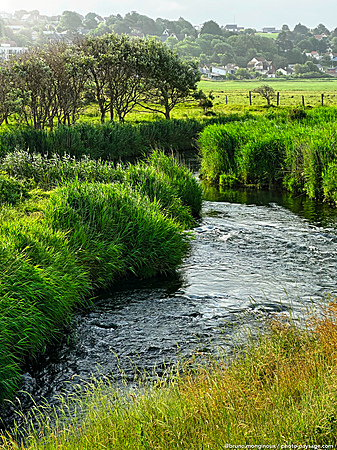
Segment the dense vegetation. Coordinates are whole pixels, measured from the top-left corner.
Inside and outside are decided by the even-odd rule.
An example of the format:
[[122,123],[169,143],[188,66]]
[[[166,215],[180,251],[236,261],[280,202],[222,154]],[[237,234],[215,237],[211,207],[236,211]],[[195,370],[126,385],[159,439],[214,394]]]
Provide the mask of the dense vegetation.
[[201,169],[203,177],[212,182],[234,185],[252,184],[262,187],[271,186],[283,188],[295,193],[304,193],[311,198],[322,198],[333,201],[337,201],[336,192],[337,183],[336,174],[336,164],[337,150],[335,145],[337,130],[335,122],[336,118],[336,110],[328,107],[308,111],[298,108],[276,114],[273,113],[247,120],[243,124],[229,123],[221,126],[213,125],[206,128],[202,133],[199,140],[202,156],[202,164]]
[[316,446],[329,445],[331,449],[337,442],[336,365],[337,307],[335,302],[318,317],[310,318],[300,329],[285,318],[273,321],[258,342],[251,343],[229,363],[225,359],[205,361],[197,366],[194,361],[180,368],[180,372],[171,373],[169,378],[159,380],[156,384],[142,385],[139,390],[133,389],[121,392],[103,382],[90,386],[76,397],[65,400],[55,424],[52,411],[45,408],[35,418],[40,425],[35,429],[31,427],[25,444],[20,446],[20,436],[10,435],[3,436],[3,445],[6,450],[27,449],[96,449],[100,447],[111,449],[183,449],[224,448],[228,445],[309,445]]
[[[129,124],[107,123],[103,125],[94,125],[85,123],[77,124],[71,127],[65,126],[57,127],[50,131],[46,130],[36,130],[30,127],[9,130],[3,129],[0,133],[0,155],[4,156],[18,149],[50,156],[55,153],[61,156],[66,153],[74,157],[89,156],[93,159],[116,160],[138,157],[148,153],[154,148],[160,148],[164,150],[175,150],[182,151],[191,149],[198,134],[203,129],[204,123],[191,119],[189,120],[165,120],[135,124]],[[233,119],[239,119],[237,115],[233,115]]]
[[188,170],[178,165],[175,159],[156,152],[150,158],[148,164],[142,163],[124,169],[88,159],[76,161],[66,157],[60,158],[55,155],[51,161],[40,155],[29,155],[19,152],[10,154],[1,161],[0,194],[1,207],[0,226],[1,255],[0,267],[0,400],[10,397],[17,388],[24,357],[43,351],[48,343],[60,334],[60,326],[69,319],[74,308],[85,302],[94,289],[110,286],[117,278],[130,276],[145,277],[172,272],[180,263],[188,247],[189,235],[182,231],[192,226],[201,208],[201,190]]
[[[253,28],[248,28],[238,31],[219,26],[214,20],[206,21],[199,31],[187,20],[181,17],[177,20],[173,21],[161,18],[153,19],[134,11],[128,13],[123,16],[119,14],[109,16],[105,20],[96,13],[90,12],[83,18],[77,13],[73,11],[64,11],[59,20],[55,22],[55,18],[50,18],[49,22],[38,22],[39,15],[38,11],[31,11],[36,18],[35,22],[27,25],[16,34],[4,23],[0,27],[0,38],[15,40],[18,45],[27,46],[35,45],[40,46],[48,43],[48,32],[67,32],[66,38],[71,41],[75,39],[83,28],[92,37],[102,36],[107,33],[127,34],[136,37],[145,37],[149,36],[166,39],[166,43],[171,49],[175,49],[182,58],[189,59],[197,59],[202,64],[222,64],[233,63],[244,69],[253,56],[262,56],[274,62],[276,69],[292,64],[304,64],[307,60],[305,53],[316,51],[323,57],[319,62],[325,66],[330,67],[332,59],[327,55],[323,56],[330,47],[336,53],[337,29],[328,30],[324,24],[319,24],[315,29],[310,29],[299,22],[292,31],[287,24],[283,25],[279,33],[275,33],[271,38],[258,32]],[[21,10],[15,12],[13,20],[19,22],[23,15],[29,11]],[[306,73],[317,73],[318,69],[310,67]],[[324,39],[316,39],[315,35],[325,34]],[[38,33],[36,40],[32,40],[32,32]]]
[[110,122],[116,116],[120,122],[124,122],[125,116],[137,106],[162,114],[168,119],[173,108],[178,104],[186,100],[196,89],[196,83],[201,78],[196,64],[183,61],[165,45],[153,40],[132,39],[124,35],[108,34],[101,37],[87,37],[69,47],[66,43],[52,44],[45,48],[33,48],[19,57],[13,57],[0,65],[0,124],[4,122],[8,123],[10,117],[14,115],[17,122],[39,129],[50,128],[57,124],[69,125],[75,123],[86,105],[93,101],[98,105],[102,124],[105,122],[106,114],[110,113]]

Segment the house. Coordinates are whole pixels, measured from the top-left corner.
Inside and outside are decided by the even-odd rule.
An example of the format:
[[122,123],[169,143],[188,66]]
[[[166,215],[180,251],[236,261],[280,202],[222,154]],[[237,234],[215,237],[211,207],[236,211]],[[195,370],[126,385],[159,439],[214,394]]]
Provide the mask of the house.
[[33,23],[38,21],[39,19],[39,14],[38,12],[35,14],[30,13],[24,14],[21,18],[21,22],[28,23]]
[[321,40],[327,38],[327,35],[323,33],[323,34],[314,35],[314,36],[317,40]]
[[320,72],[324,72],[324,69],[322,65],[320,64],[315,64],[315,65],[319,70]]
[[25,28],[24,27],[23,25],[22,25],[7,25],[7,28],[9,28],[15,33],[20,31]]
[[210,73],[211,75],[211,72],[208,66],[204,65],[206,66],[200,67],[199,66],[199,70],[202,75],[207,75],[208,77]]
[[12,14],[2,11],[0,13],[0,19],[8,19],[8,20],[12,19]]
[[235,73],[239,68],[240,67],[234,64],[230,63],[225,66],[217,66],[215,65],[211,66],[211,73],[214,75],[221,76],[225,76],[228,74],[235,74]]
[[240,67],[232,63],[228,63],[228,64],[224,66],[225,69],[227,73],[231,74],[235,74],[236,72],[239,68]]
[[327,73],[332,76],[337,77],[337,65],[336,67],[330,68],[327,69]]
[[225,30],[228,31],[237,32],[238,30],[238,26],[235,24],[229,24],[225,25]]
[[29,49],[26,47],[18,47],[14,41],[8,41],[0,44],[0,60],[4,61],[8,60],[12,57],[26,52]]
[[263,27],[262,29],[262,33],[279,33],[280,31],[281,30],[276,30],[276,28],[274,27]]
[[318,60],[322,59],[323,57],[323,55],[320,55],[319,52],[315,51],[313,51],[309,53],[305,53],[305,55],[309,58],[314,58]]
[[217,66],[213,65],[212,67],[211,65],[211,70],[212,74],[215,74],[225,76],[227,73],[227,71],[225,67],[221,66]]
[[283,73],[282,74],[287,76],[295,74],[294,73],[294,71],[293,67],[288,66],[286,67],[277,69],[277,72]]
[[256,70],[254,71],[263,75],[267,75],[268,77],[272,77],[272,78],[276,76],[276,71],[274,66],[273,65],[272,61],[268,61],[263,57],[254,57],[247,65],[247,69],[250,70]]

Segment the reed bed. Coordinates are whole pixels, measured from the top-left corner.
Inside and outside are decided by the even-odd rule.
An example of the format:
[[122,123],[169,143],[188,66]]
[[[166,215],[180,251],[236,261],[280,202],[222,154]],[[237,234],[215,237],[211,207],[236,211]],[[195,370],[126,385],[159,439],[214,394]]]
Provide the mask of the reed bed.
[[336,116],[336,110],[331,108],[319,108],[315,110],[294,109],[282,114],[270,113],[264,116],[251,119],[238,123],[229,123],[221,126],[213,125],[206,128],[201,134],[199,141],[202,158],[201,171],[204,178],[212,182],[223,184],[252,185],[263,187],[277,187],[296,193],[307,195],[311,198],[323,198],[333,202],[335,198],[335,164],[337,153],[336,145],[337,129],[335,122]]
[[[33,184],[35,190],[28,192],[29,199],[25,200],[25,191],[20,192],[20,197],[15,198],[15,207],[9,205],[14,191],[7,189],[0,217],[0,401],[11,397],[19,385],[21,369],[26,355],[33,356],[45,350],[47,345],[60,334],[60,327],[69,319],[74,308],[84,304],[96,288],[108,286],[121,277],[135,276],[142,278],[173,272],[180,263],[188,248],[190,235],[182,232],[194,224],[193,212],[196,216],[200,211],[202,192],[191,173],[177,163],[173,157],[166,157],[163,153],[154,152],[147,164],[143,163],[125,169],[85,158],[78,161],[66,157],[49,159],[40,155],[30,155],[20,152],[7,155],[0,163],[0,169],[10,172],[10,176],[4,172],[3,178],[20,188]],[[192,191],[193,201],[189,205]],[[197,202],[200,208],[196,210]]]

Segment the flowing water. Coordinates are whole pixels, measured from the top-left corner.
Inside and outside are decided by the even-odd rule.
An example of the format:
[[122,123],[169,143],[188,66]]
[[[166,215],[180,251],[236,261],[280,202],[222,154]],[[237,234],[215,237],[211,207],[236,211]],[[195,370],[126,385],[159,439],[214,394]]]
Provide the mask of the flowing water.
[[[57,348],[30,366],[23,377],[23,387],[38,403],[43,397],[53,404],[57,395],[66,389],[70,393],[77,384],[96,376],[109,375],[118,382],[123,378],[132,383],[136,373],[156,371],[160,374],[180,357],[189,357],[196,353],[213,352],[220,346],[223,352],[230,354],[241,331],[259,326],[256,317],[264,319],[273,314],[293,312],[294,317],[303,316],[307,308],[321,304],[327,295],[337,293],[337,211],[327,205],[274,192],[225,190],[221,192],[209,187],[205,192],[202,217],[198,226],[193,230],[194,238],[190,252],[176,276],[146,281],[129,281],[118,286],[96,299],[94,306],[76,315],[65,341]],[[28,394],[21,394],[23,409],[29,408],[30,400]],[[13,408],[7,407],[8,417],[3,413],[5,420],[13,418],[12,409],[19,408],[17,403]]]

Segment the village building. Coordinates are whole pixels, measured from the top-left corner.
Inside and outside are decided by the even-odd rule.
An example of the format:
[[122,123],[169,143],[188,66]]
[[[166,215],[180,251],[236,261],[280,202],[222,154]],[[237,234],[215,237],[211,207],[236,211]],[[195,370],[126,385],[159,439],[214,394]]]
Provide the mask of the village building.
[[261,74],[262,75],[266,75],[271,78],[276,77],[276,71],[274,66],[273,65],[272,61],[268,61],[263,57],[254,57],[247,65],[247,69],[249,70],[253,70],[257,73]]
[[3,61],[9,60],[10,58],[14,56],[19,55],[28,51],[28,47],[18,47],[16,43],[13,41],[9,41],[5,42],[0,43],[0,60]]

